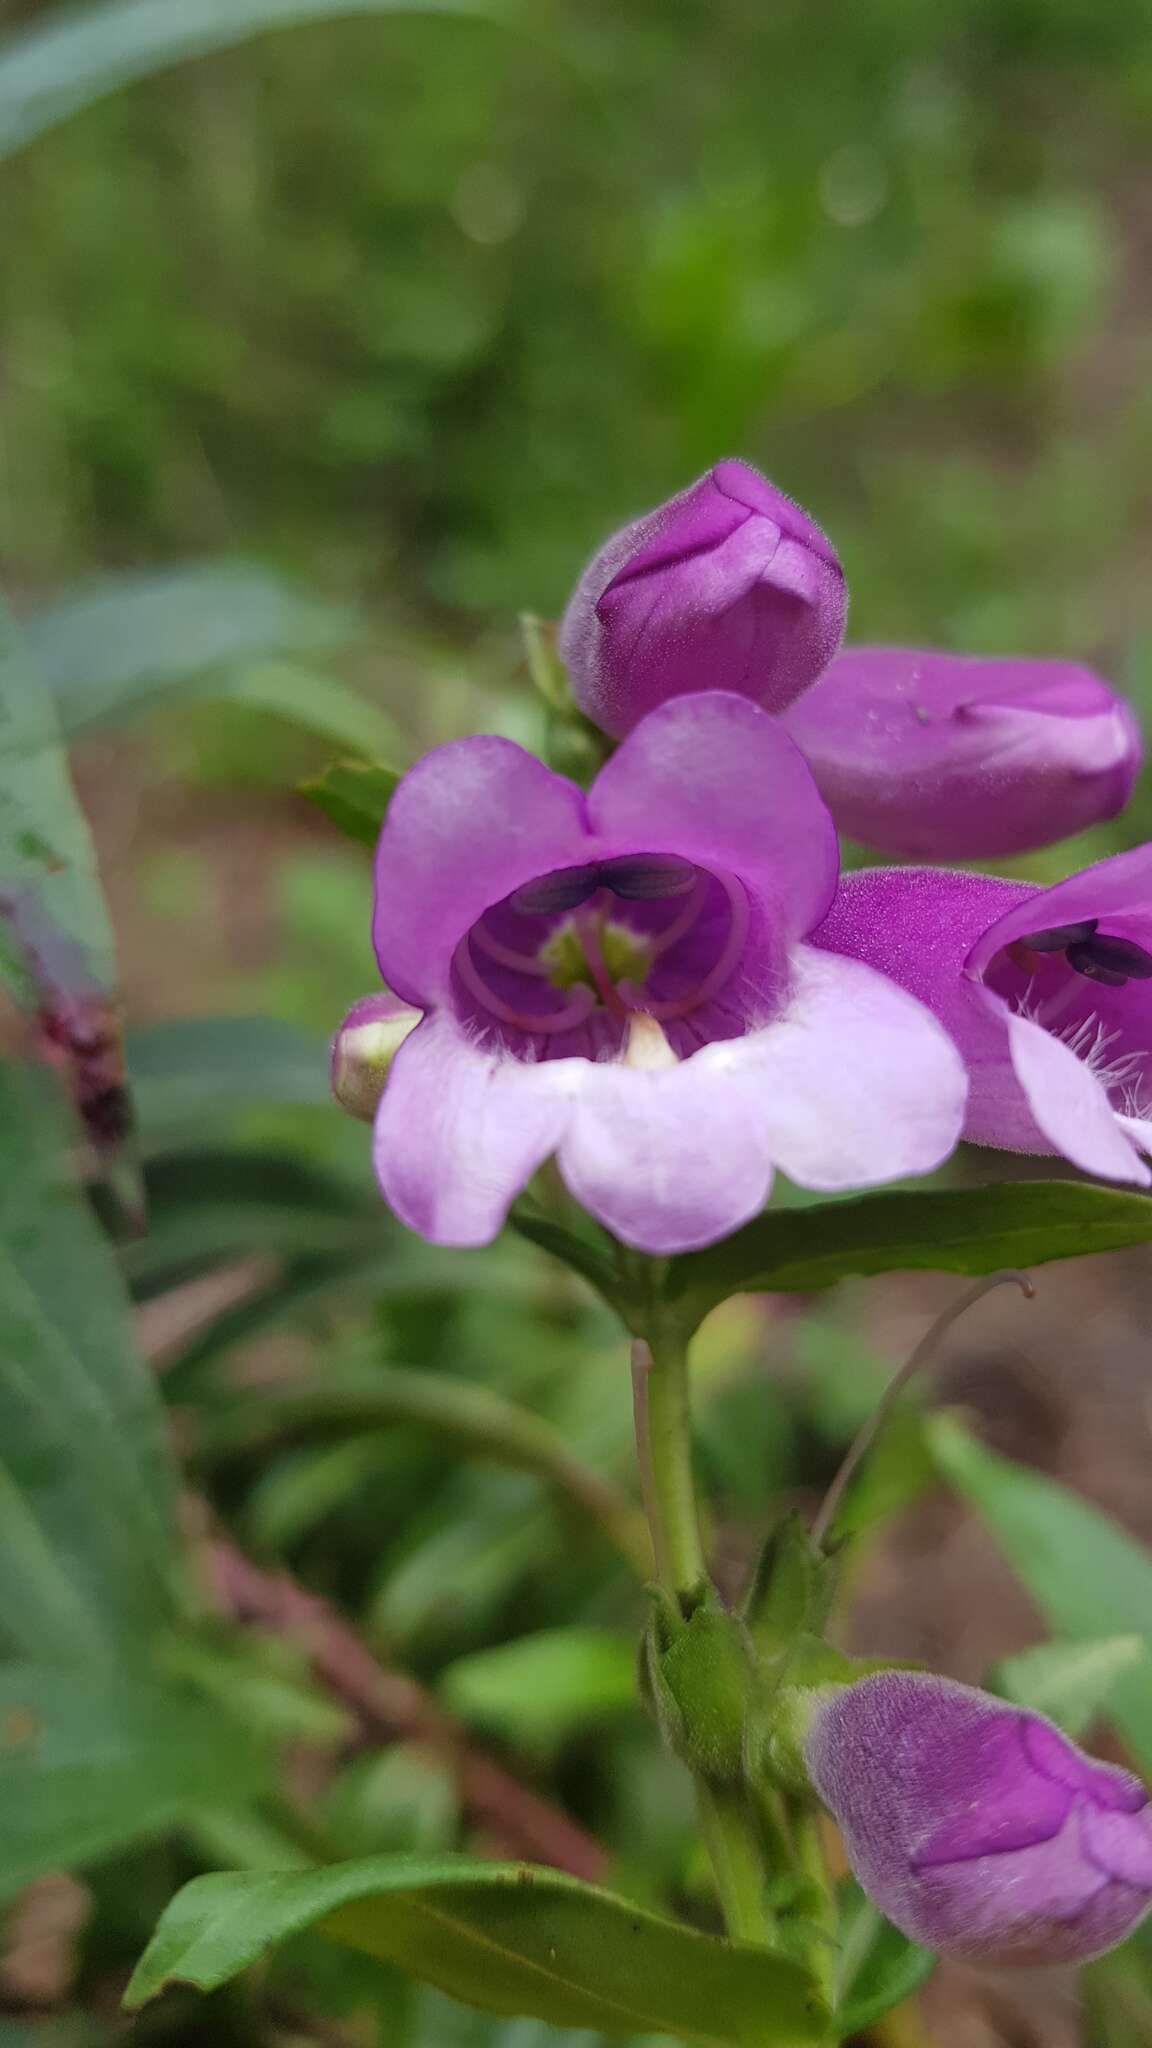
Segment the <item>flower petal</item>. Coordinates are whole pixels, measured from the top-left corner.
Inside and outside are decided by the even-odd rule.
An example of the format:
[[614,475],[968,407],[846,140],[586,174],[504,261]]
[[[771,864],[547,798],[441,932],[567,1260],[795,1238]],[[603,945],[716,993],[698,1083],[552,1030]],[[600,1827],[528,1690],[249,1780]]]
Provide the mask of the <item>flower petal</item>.
[[374,1164],[385,1199],[406,1225],[434,1243],[469,1248],[489,1243],[501,1230],[509,1204],[558,1144],[568,1118],[574,1077],[587,1063],[570,1059],[529,1065],[482,1049],[468,1039],[447,1012],[426,1017],[396,1053],[375,1123]]
[[528,880],[587,859],[586,823],[581,792],[513,742],[492,735],[451,742],[432,751],[406,773],[392,798],[378,844],[375,875],[374,941],[383,977],[405,1000],[425,1007],[445,995],[454,946],[484,910]]
[[992,1001],[962,969],[989,926],[1020,906],[1025,924],[1036,914],[1028,907],[1045,894],[1033,886],[984,876],[925,869],[886,869],[863,870],[843,878],[831,911],[812,938],[820,947],[864,962],[881,971],[928,1006],[945,1027],[964,1057],[970,1081],[964,1136],[975,1142],[1029,1153],[1061,1149],[1038,1128],[1012,1062],[1005,1006]]
[[1086,1173],[1147,1186],[1152,1180],[1152,1173],[1136,1151],[1111,1106],[1106,1091],[1087,1066],[1067,1045],[1033,1020],[1011,1013],[1006,1004],[989,990],[982,991],[985,1002],[1002,1014],[1007,1026],[1013,1068],[1039,1129],[1055,1148]]
[[800,1186],[828,1190],[871,1185],[936,1167],[951,1151],[960,1137],[967,1087],[964,1063],[947,1033],[927,1009],[884,976],[857,962],[799,945],[791,953],[792,993],[782,1016],[748,1038],[717,1049],[755,1074],[770,1154],[775,1164]]
[[675,1066],[653,1070],[618,1063],[586,1064],[559,1152],[560,1171],[574,1196],[625,1243],[652,1254],[667,1255],[712,1243],[749,1220],[764,1206],[771,1188],[772,1169],[757,1108],[754,1083],[726,1056],[741,1040],[710,1046]]
[[775,910],[787,935],[802,936],[827,912],[835,888],[839,862],[835,829],[801,753],[768,714],[742,696],[718,691],[676,698],[648,714],[602,770],[587,797],[592,830],[624,850],[676,853],[705,867],[726,869]]
[[1010,907],[973,943],[968,964],[973,973],[983,973],[998,951],[1036,931],[1065,926],[1089,918],[1107,921],[1110,929],[1120,924],[1124,935],[1152,937],[1152,843],[1100,861],[1048,889],[1034,892],[1030,900]]

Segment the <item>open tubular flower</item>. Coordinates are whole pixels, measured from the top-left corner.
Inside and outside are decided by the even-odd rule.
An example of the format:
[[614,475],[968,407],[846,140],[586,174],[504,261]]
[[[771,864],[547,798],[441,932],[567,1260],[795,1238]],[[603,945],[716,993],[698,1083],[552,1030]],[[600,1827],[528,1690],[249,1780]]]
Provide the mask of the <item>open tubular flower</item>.
[[840,828],[871,847],[906,856],[943,860],[1001,857],[1052,844],[1120,811],[1130,795],[1142,753],[1139,730],[1131,709],[1093,672],[1067,661],[976,658],[891,647],[861,647],[842,650],[810,690],[784,714],[786,727],[805,753],[818,785]]
[[929,1673],[890,1671],[869,1676],[820,1701],[809,1728],[805,1752],[814,1786],[838,1822],[856,1878],[882,1911],[913,1940],[943,1954],[1000,1966],[1085,1962],[1125,1938],[1152,1903],[1152,1812],[1145,1787],[1130,1772],[1090,1759],[1047,1718]]
[[963,1114],[964,1068],[945,1032],[921,1006],[871,968],[815,950],[805,940],[827,911],[838,876],[835,831],[798,751],[769,716],[741,697],[720,692],[673,700],[652,714],[611,758],[587,795],[510,741],[488,736],[448,743],[414,766],[395,791],[378,845],[374,934],[380,968],[391,990],[426,1014],[393,1057],[375,1125],[375,1163],[385,1197],[409,1226],[441,1244],[482,1245],[498,1232],[511,1199],[552,1153],[572,1194],[631,1246],[661,1254],[703,1245],[748,1220],[767,1199],[775,1166],[812,1189],[852,1188],[931,1168],[953,1147]]
[[965,1056],[970,1083],[965,1135],[976,1143],[1025,1152],[1062,1154],[1087,1173],[1146,1186],[1152,1179],[1143,1154],[1152,1153],[1152,844],[1099,862],[1049,889],[982,876],[924,869],[876,869],[846,877],[816,942],[887,972],[935,1011]]
[[617,738],[629,732],[645,714],[670,697],[714,689],[737,691],[775,711],[792,702],[822,671],[841,642],[848,597],[841,566],[827,538],[799,507],[742,460],[725,460],[680,494],[615,534],[588,564],[573,594],[560,627],[559,644],[578,704],[597,725]]

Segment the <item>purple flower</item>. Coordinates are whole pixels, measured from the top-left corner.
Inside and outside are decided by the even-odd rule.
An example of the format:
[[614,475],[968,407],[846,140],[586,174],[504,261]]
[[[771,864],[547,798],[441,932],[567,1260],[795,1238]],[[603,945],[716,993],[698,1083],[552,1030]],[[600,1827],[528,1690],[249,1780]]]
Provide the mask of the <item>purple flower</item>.
[[842,651],[811,690],[784,715],[786,728],[801,747],[839,827],[864,843],[899,855],[952,859],[1000,857],[1051,844],[1120,811],[1130,795],[1141,758],[1140,734],[1131,710],[1097,675],[1071,662],[976,658],[890,647],[861,647]]
[[426,1015],[394,1056],[376,1121],[375,1163],[385,1196],[406,1224],[438,1243],[479,1246],[497,1234],[511,1199],[553,1152],[572,1194],[630,1245],[661,1254],[703,1245],[751,1218],[767,1199],[775,1165],[804,1187],[839,1190],[929,1169],[952,1149],[963,1113],[963,1065],[940,1025],[887,979],[804,942],[829,907],[838,875],[835,831],[799,752],[768,715],[741,697],[718,693],[676,699],[652,714],[611,758],[587,794],[502,737],[464,739],[436,749],[406,775],[392,800],[378,846],[374,938],[386,982]]
[[971,1083],[964,1135],[978,1143],[1024,1152],[1062,1154],[1086,1172],[1147,1186],[1152,1177],[1141,1153],[1152,1153],[1152,844],[1102,861],[1048,889],[989,877],[923,869],[875,869],[847,876],[815,942],[887,973],[936,1012],[965,1057]]
[[926,1674],[892,1671],[869,1676],[820,1700],[809,1728],[805,1753],[814,1786],[838,1822],[852,1868],[860,1884],[889,1919],[915,1941],[944,1954],[1002,1966],[1083,1962],[1123,1940],[1152,1904],[1152,1813],[1144,1786],[1127,1771],[1091,1760],[1049,1720],[952,1681]]
[[811,684],[832,657],[842,637],[848,599],[843,574],[830,542],[802,510],[750,466],[736,459],[720,462],[690,488],[613,536],[586,567],[561,622],[559,644],[578,704],[597,725],[617,738],[629,732],[645,714],[670,697],[714,689],[736,691],[778,712]]

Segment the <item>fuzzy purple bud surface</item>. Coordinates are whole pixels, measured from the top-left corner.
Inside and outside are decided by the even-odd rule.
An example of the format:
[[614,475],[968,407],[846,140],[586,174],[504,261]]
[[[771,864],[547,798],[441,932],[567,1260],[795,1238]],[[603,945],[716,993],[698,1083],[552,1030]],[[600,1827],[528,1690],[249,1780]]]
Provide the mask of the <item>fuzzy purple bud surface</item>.
[[942,1954],[993,1965],[1070,1964],[1089,1960],[1122,1941],[1152,1905],[1152,1815],[1145,1786],[1129,1772],[1090,1759],[1049,1720],[969,1687],[928,1674],[894,1670],[868,1676],[819,1702],[805,1745],[813,1784],[839,1824],[851,1865],[860,1885],[893,1923],[915,1941]]
[[841,642],[847,607],[846,585],[838,559],[825,535],[803,511],[750,465],[727,459],[670,501],[614,534],[583,571],[560,626],[559,645],[579,707],[603,730],[619,738],[668,698],[709,690],[737,691],[773,711],[780,711],[815,681]]
[[893,647],[843,649],[812,688],[783,715],[786,728],[801,747],[839,828],[866,844],[902,856],[952,860],[1002,857],[1046,846],[1117,814],[1129,798],[1142,755],[1135,715],[1102,679],[1086,669],[1067,661],[976,658]]

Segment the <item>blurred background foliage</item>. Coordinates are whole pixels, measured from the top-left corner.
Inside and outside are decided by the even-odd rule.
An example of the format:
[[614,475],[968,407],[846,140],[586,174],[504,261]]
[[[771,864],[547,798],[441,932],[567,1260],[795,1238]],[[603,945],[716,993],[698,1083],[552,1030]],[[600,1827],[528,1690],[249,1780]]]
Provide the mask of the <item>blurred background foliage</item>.
[[[586,554],[616,524],[730,452],[757,462],[810,508],[835,538],[852,586],[853,637],[1083,657],[1152,706],[1152,17],[1144,0],[608,0],[335,20],[264,35],[142,80],[37,137],[0,164],[0,578],[68,737],[115,919],[152,1226],[119,1234],[136,1364],[89,1220],[18,1174],[45,1232],[40,1263],[22,1277],[80,1361],[54,1419],[24,1409],[25,1325],[0,1284],[12,1356],[6,1485],[46,1527],[99,1654],[72,1706],[39,1675],[51,1731],[0,1854],[16,1894],[0,1969],[0,2048],[89,2048],[121,2036],[116,2000],[175,1884],[205,1866],[274,1867],[401,1847],[544,1852],[608,1870],[617,1889],[714,1924],[685,1782],[660,1755],[632,1684],[638,1622],[628,1390],[620,1339],[578,1284],[518,1242],[450,1259],[408,1240],[381,1212],[368,1177],[366,1135],[328,1107],[322,1037],[370,986],[368,863],[297,790],[334,752],[403,761],[430,742],[480,726],[540,739],[514,629],[517,611],[551,616]],[[782,1499],[807,1505],[832,1472],[889,1368],[949,1290],[921,1279],[732,1305],[706,1328],[698,1374],[700,1471],[714,1508],[714,1546],[734,1587]],[[1094,1589],[1119,1555],[1027,1495],[1060,1562],[1054,1591],[1010,1512],[999,1528],[1038,1608],[960,1500],[1018,1495],[935,1444],[910,1412],[875,1461],[845,1638],[975,1677],[1040,1632],[1092,1635]],[[1008,1308],[949,1347],[944,1393],[975,1412],[1001,1452],[1072,1482],[1149,1538],[1144,1261],[1069,1267],[1024,1338]],[[317,1943],[206,2003],[176,1994],[128,2031],[164,2047],[545,2048],[547,2028],[489,2022]],[[907,2012],[871,2036],[889,2048],[1137,2048],[1152,2037],[1148,1942],[1089,1980],[1017,2003],[948,1972],[930,1994],[930,2035]],[[65,1597],[29,1538],[0,1615],[10,1655],[41,1659],[43,1603]],[[1148,1642],[1147,1557],[1124,1548],[1096,1634]],[[1025,865],[1045,878],[1149,834],[1152,805]],[[20,1163],[60,1144],[14,1090],[4,1129]],[[7,0],[0,72],[56,7]],[[22,1783],[23,1664],[8,1704],[2,1774]],[[137,1476],[111,1468],[88,1410],[132,1444]],[[183,1534],[127,1543],[135,1506]],[[460,1746],[504,1775],[486,1802]],[[1060,1605],[1060,1576],[1080,1573],[1087,1606]]]

